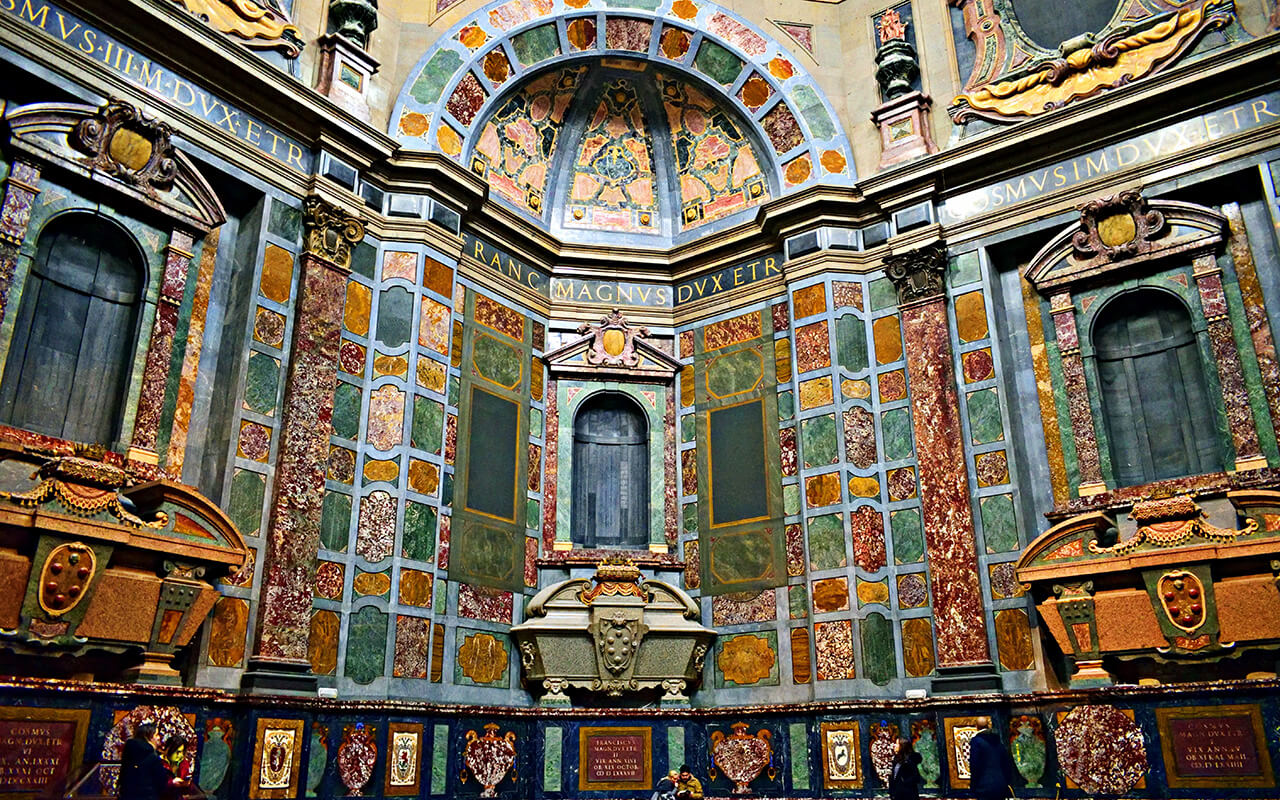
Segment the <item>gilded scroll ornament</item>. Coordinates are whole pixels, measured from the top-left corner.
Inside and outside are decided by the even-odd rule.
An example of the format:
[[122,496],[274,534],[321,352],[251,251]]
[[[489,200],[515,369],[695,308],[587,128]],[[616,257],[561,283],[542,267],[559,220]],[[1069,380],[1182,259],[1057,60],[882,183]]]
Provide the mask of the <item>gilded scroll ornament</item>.
[[1003,121],[1038,115],[1158,72],[1187,52],[1207,31],[1224,28],[1236,18],[1233,0],[1205,0],[1199,3],[1138,19],[1126,18],[1113,22],[1100,32],[1081,35],[1061,44],[1056,53],[1042,51],[1043,55],[1004,73],[994,70],[986,74],[986,83],[970,84],[968,91],[957,96],[948,110],[954,120],[960,124],[979,118]]
[[304,44],[298,30],[283,13],[268,5],[248,0],[173,0],[216,29],[252,49],[278,50],[289,58],[297,58]]
[[1157,548],[1178,547],[1196,538],[1221,543],[1233,543],[1238,538],[1255,532],[1258,528],[1257,519],[1249,518],[1243,529],[1235,530],[1217,527],[1207,521],[1205,512],[1187,495],[1136,502],[1129,516],[1139,525],[1134,536],[1110,546],[1099,546],[1096,539],[1089,542],[1089,552],[1097,554],[1129,555],[1144,544]]

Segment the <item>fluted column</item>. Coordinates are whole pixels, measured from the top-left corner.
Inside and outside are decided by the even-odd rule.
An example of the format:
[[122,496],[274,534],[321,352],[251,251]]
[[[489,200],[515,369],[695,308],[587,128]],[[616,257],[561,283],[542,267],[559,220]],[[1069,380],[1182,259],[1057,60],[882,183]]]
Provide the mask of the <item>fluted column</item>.
[[305,241],[281,428],[281,439],[263,563],[263,574],[256,620],[255,650],[241,684],[248,692],[314,692],[317,682],[309,667],[308,644],[328,445],[332,430],[332,418],[346,281],[350,272],[351,248],[364,237],[363,223],[343,210],[312,196],[304,204]]
[[938,670],[934,691],[969,691],[1000,688],[1001,682],[989,655],[985,609],[979,576],[969,485],[946,304],[945,277],[947,262],[945,244],[937,243],[919,249],[885,258],[886,273],[898,291],[910,389],[910,403],[917,450],[921,501],[932,593]]

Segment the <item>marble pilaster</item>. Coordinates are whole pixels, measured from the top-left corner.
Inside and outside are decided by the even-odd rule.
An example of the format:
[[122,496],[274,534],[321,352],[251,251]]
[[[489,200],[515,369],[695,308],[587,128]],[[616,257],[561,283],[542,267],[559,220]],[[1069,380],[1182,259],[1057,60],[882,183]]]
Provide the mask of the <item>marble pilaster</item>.
[[935,682],[935,691],[998,689],[1001,684],[990,657],[977,558],[959,404],[953,362],[945,290],[946,251],[944,244],[938,243],[886,258],[886,273],[898,290],[911,395],[911,413],[918,450],[921,499],[932,591],[939,677]]
[[168,378],[172,361],[173,347],[186,280],[193,256],[194,239],[191,234],[183,230],[175,230],[171,235],[166,251],[156,313],[146,353],[142,388],[135,420],[132,440],[128,452],[128,459],[150,464],[158,464],[157,443]]
[[309,670],[308,643],[325,476],[324,468],[330,438],[345,295],[352,247],[364,237],[364,224],[344,210],[313,197],[304,206],[305,235],[293,337],[282,416],[281,436],[269,525],[267,529],[254,652],[241,684],[246,690],[266,693],[313,692],[317,681]]
[[0,212],[0,324],[4,319],[10,288],[12,284],[21,247],[26,235],[34,200],[40,191],[37,186],[42,171],[36,163],[18,159],[11,164],[9,174],[4,183],[4,194]]
[[1204,253],[1196,256],[1193,262],[1193,272],[1207,326],[1207,332],[1216,363],[1228,424],[1236,455],[1234,467],[1236,471],[1262,468],[1268,465],[1262,453],[1245,382],[1238,347],[1234,337],[1222,280],[1222,273],[1212,253]]
[[1071,293],[1063,291],[1050,297],[1050,309],[1061,362],[1079,474],[1078,495],[1083,496],[1099,494],[1107,490],[1102,476],[1097,436],[1089,400],[1089,393]]

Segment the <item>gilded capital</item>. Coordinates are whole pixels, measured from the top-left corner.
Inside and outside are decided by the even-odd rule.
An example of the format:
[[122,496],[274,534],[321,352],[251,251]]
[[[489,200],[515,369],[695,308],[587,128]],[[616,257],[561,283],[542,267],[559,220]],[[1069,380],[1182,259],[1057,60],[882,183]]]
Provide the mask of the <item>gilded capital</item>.
[[305,233],[305,251],[344,269],[350,269],[352,246],[363,239],[365,231],[364,223],[344,209],[313,196],[304,200],[303,217]]
[[946,247],[943,242],[937,242],[915,250],[891,255],[885,258],[886,274],[897,290],[900,305],[943,295],[945,289],[945,273],[947,265]]

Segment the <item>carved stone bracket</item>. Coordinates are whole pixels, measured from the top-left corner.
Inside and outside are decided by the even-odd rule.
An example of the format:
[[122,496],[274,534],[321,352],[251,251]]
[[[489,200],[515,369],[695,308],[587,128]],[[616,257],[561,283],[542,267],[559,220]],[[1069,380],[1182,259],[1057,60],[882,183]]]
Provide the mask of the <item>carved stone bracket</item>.
[[72,131],[71,144],[92,158],[88,166],[106,172],[152,196],[171,187],[178,171],[171,140],[172,128],[163,122],[149,118],[136,108],[120,100],[112,99],[98,110],[95,116],[81,120]]
[[305,199],[303,211],[305,251],[344,270],[350,269],[352,247],[363,239],[365,231],[364,222],[341,208],[314,196]]
[[916,250],[887,256],[885,260],[886,274],[897,290],[900,305],[940,297],[945,293],[945,275],[947,260],[945,243],[937,242]]

